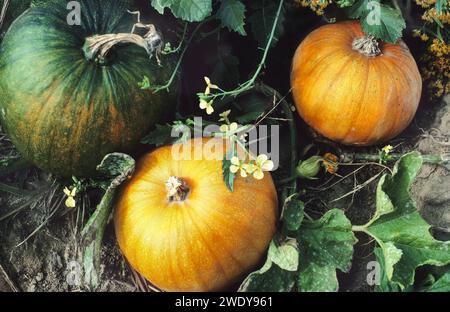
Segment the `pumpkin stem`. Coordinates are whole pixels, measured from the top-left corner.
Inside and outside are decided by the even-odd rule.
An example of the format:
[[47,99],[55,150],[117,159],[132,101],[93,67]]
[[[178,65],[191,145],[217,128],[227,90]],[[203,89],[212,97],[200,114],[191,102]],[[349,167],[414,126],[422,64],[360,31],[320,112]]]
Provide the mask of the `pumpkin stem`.
[[352,49],[366,56],[370,57],[374,57],[379,55],[382,54],[378,41],[371,35],[367,36],[365,36],[361,38],[355,38],[352,43]]
[[[155,54],[159,65],[160,64],[159,55],[158,55],[161,51],[163,44],[162,34],[157,30],[153,24],[142,24],[140,22],[134,25],[131,33],[123,33],[113,34],[95,35],[86,38],[83,49],[86,59],[91,60],[103,65],[107,64],[107,60],[106,58],[108,53],[112,47],[118,44],[130,43],[135,44],[145,49],[150,58]],[[148,32],[142,36],[134,33],[136,27],[148,29]]]
[[167,197],[170,202],[177,201],[184,201],[189,193],[190,190],[186,182],[182,179],[178,177],[172,176],[171,175],[165,184],[166,185],[167,193]]

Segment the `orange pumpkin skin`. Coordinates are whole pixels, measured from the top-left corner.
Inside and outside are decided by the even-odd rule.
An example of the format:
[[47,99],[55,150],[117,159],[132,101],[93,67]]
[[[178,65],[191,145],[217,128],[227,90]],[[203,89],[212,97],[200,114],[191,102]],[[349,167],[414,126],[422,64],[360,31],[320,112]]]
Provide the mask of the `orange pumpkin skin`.
[[351,145],[372,145],[386,141],[396,136],[407,127],[415,115],[422,91],[422,81],[415,61],[406,45],[400,39],[397,44],[379,43],[381,54],[376,56],[367,56],[352,48],[353,39],[365,36],[358,21],[348,21],[323,26],[310,33],[297,48],[293,61],[291,76],[292,93],[298,112],[308,125],[322,135],[336,142]]
[[[278,211],[276,190],[270,174],[266,172],[262,180],[238,177],[234,180],[234,192],[229,191],[223,180],[221,160],[175,160],[171,155],[172,146],[164,146],[145,156],[138,162],[134,176],[125,186],[116,206],[115,219],[116,236],[121,250],[133,268],[160,289],[168,291],[212,291],[223,290],[235,283],[258,264],[265,252],[276,230],[276,223]],[[185,181],[190,190],[184,201],[169,201],[165,184],[170,176],[179,177]],[[207,140],[191,140],[191,155],[195,147]],[[223,155],[225,147],[216,149]]]

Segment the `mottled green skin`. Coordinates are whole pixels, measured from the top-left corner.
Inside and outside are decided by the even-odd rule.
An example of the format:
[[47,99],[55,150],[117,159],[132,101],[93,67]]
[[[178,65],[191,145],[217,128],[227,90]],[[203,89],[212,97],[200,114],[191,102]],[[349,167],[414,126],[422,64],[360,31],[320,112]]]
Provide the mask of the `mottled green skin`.
[[0,119],[18,150],[28,159],[44,170],[64,176],[89,176],[95,174],[95,169],[105,154],[116,151],[129,152],[148,131],[167,112],[172,110],[173,101],[166,92],[153,93],[141,90],[137,84],[147,75],[153,84],[162,84],[167,80],[171,70],[170,66],[159,67],[154,58],[150,60],[144,49],[133,45],[123,45],[113,48],[111,62],[105,67],[85,59],[82,49],[86,37],[96,34],[130,32],[135,16],[126,12],[128,5],[124,0],[96,0],[82,1],[82,26],[69,26],[66,21],[67,12],[65,0],[53,0],[44,7],[33,7],[20,16],[11,26],[3,41],[0,51]]

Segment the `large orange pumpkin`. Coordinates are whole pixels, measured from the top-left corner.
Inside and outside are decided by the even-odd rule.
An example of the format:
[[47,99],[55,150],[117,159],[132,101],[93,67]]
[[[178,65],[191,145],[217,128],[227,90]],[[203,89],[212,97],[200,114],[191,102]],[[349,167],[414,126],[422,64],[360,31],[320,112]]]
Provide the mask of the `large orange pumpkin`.
[[[277,211],[277,194],[270,174],[266,173],[262,180],[238,177],[234,180],[234,192],[229,191],[224,182],[222,172],[222,161],[218,159],[208,160],[204,159],[193,159],[194,153],[209,144],[221,159],[226,148],[221,146],[222,139],[195,139],[188,142],[190,146],[177,145],[161,147],[142,158],[138,163],[135,174],[124,188],[116,207],[115,218],[116,235],[121,250],[134,269],[159,288],[168,291],[210,291],[223,290],[235,283],[258,264],[263,256],[276,229]],[[179,149],[189,155],[192,159],[177,160],[172,153]]]
[[291,77],[291,83],[294,100],[300,116],[316,131],[327,138],[344,144],[355,145],[372,145],[391,139],[405,129],[414,117],[421,95],[422,81],[415,61],[406,45],[400,40],[395,44],[379,42],[363,33],[359,21],[348,21],[323,26],[310,33],[299,46],[294,56]]

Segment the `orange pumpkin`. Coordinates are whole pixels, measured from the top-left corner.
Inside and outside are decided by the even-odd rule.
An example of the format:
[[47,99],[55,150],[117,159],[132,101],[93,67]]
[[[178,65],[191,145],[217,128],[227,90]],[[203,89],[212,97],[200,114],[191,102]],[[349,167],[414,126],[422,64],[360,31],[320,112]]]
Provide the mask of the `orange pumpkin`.
[[[222,139],[193,139],[186,147],[181,144],[162,147],[145,156],[138,162],[135,174],[125,186],[116,207],[115,218],[116,235],[120,248],[132,267],[156,286],[167,291],[214,291],[226,289],[235,283],[258,264],[265,252],[276,230],[277,210],[277,195],[271,176],[267,172],[262,180],[238,177],[234,180],[234,192],[229,191],[224,182],[222,172],[222,161],[217,158],[222,158],[227,147],[221,147]],[[220,157],[210,160],[204,159],[209,146]],[[184,152],[192,158],[177,160],[173,152]],[[195,158],[196,152],[206,146],[202,159]]]
[[363,33],[359,21],[348,21],[323,26],[310,33],[299,46],[294,56],[291,77],[292,93],[298,112],[308,125],[322,135],[332,140],[349,145],[373,145],[393,138],[406,128],[415,115],[422,91],[422,81],[415,61],[404,42],[400,40],[395,44],[379,42]]

